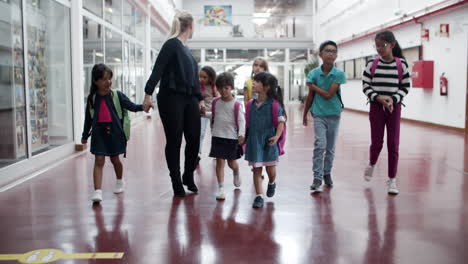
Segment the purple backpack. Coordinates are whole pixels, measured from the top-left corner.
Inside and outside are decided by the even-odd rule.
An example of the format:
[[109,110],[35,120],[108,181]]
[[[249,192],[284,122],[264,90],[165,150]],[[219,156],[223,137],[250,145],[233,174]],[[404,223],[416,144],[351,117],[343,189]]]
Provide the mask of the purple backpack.
[[[275,129],[277,128],[279,123],[278,120],[279,102],[275,100],[273,100],[272,107],[272,119]],[[284,147],[286,139],[286,123],[284,123],[284,128],[278,142],[279,155],[283,155],[285,152]],[[249,100],[249,101],[246,106],[245,119],[246,117],[246,128],[248,128],[249,127],[250,115],[251,106],[253,102],[253,100]]]
[[[396,62],[399,82],[400,84],[403,78],[403,70],[401,60],[402,59],[398,57],[394,57]],[[376,56],[373,61],[370,71],[371,78],[373,78],[380,58],[380,56]]]

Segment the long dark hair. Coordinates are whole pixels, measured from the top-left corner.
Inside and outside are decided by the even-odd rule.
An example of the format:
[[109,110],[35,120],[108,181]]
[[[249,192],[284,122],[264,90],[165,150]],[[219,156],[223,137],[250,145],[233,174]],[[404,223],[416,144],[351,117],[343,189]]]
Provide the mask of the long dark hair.
[[111,79],[113,76],[113,72],[109,67],[104,64],[100,63],[93,66],[92,71],[90,91],[88,96],[87,101],[91,108],[94,108],[94,104],[92,101],[93,97],[97,92],[98,88],[95,82],[103,78],[106,72],[109,73]]
[[216,73],[214,69],[210,66],[205,66],[201,68],[201,71],[203,71],[208,75],[210,82],[210,83],[213,87],[215,85],[216,77]]
[[386,30],[384,31],[378,32],[375,37],[375,39],[377,39],[390,43],[395,44],[394,48],[392,50],[392,55],[395,57],[397,57],[405,59],[403,55],[403,53],[400,46],[393,33],[393,32]]
[[278,80],[277,79],[273,74],[266,72],[261,72],[256,74],[253,78],[253,80],[257,82],[261,82],[263,86],[268,86],[270,87],[267,92],[267,97],[275,100],[278,101],[284,112],[284,116],[287,117],[285,108],[283,102],[283,93],[281,88],[278,84]]

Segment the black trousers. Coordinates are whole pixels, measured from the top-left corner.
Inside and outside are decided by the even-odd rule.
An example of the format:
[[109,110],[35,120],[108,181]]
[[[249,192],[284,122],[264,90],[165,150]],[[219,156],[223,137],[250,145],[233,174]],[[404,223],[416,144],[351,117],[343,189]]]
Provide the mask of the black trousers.
[[157,98],[158,109],[163,125],[166,137],[166,144],[165,151],[166,159],[172,181],[180,182],[180,151],[183,134],[186,142],[185,153],[185,161],[184,172],[192,174],[196,168],[196,164],[197,160],[200,141],[200,133],[201,119],[199,108],[199,103],[197,98],[193,96],[175,93],[164,94],[158,93]]

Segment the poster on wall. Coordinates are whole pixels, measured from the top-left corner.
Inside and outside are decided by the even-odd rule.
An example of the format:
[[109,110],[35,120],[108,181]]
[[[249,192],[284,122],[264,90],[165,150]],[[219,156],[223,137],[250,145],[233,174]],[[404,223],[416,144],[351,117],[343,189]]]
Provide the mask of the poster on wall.
[[204,25],[207,26],[232,26],[232,6],[230,5],[205,5],[204,8]]

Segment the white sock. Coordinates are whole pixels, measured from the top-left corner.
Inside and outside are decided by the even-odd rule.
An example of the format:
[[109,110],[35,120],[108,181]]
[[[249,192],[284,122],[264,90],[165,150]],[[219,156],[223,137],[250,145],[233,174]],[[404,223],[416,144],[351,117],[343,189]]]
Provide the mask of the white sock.
[[256,197],[261,197],[263,200],[263,194],[257,194]]
[[219,188],[223,188],[224,186],[224,182],[219,182],[218,185]]
[[102,190],[100,189],[96,189],[95,192],[101,192],[102,194]]
[[268,183],[268,185],[274,185],[276,183],[274,182],[272,183]]
[[123,182],[123,177],[122,179],[118,179],[116,180],[118,184],[119,183]]

